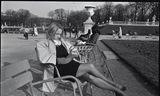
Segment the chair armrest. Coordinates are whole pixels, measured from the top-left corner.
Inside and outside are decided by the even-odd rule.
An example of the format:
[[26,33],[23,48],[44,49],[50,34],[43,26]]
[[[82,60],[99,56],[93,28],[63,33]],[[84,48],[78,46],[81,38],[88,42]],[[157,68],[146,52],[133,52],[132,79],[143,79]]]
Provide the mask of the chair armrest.
[[52,63],[41,63],[42,67],[50,68],[54,70],[55,69],[58,76],[59,77],[61,77],[58,69],[57,66]]
[[96,46],[96,44],[92,43],[86,43],[84,44],[89,45]]
[[[76,77],[69,75],[61,77],[46,79],[48,80],[43,80],[32,83],[32,86],[38,85],[44,83],[49,82],[53,82],[58,80],[63,82],[63,80],[67,79],[71,79],[75,80],[75,81],[78,86],[79,91],[83,91],[81,90],[81,86],[85,85],[79,81],[81,80],[78,80]],[[70,81],[68,81],[71,83],[74,83]],[[65,83],[65,82],[64,81],[64,83]]]

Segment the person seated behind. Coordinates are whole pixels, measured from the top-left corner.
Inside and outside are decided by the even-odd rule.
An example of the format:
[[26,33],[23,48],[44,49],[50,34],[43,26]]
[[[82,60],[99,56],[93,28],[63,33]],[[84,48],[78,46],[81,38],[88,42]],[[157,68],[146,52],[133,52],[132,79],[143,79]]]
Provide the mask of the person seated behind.
[[113,29],[112,32],[113,38],[116,38],[116,33]]
[[86,34],[81,35],[81,36],[77,39],[82,41],[85,42],[89,39],[91,32],[90,28],[89,30],[88,28],[88,33]]
[[92,28],[92,35],[90,37],[87,42],[92,43],[94,43],[95,44],[100,34],[99,28],[97,22]]
[[27,41],[28,39],[28,34],[30,30],[29,31],[28,25],[27,27],[23,29],[24,33],[24,36]]
[[[47,39],[42,41],[38,42],[36,46],[37,48],[38,55],[40,62],[44,64],[49,63],[56,65],[59,70],[61,76],[71,75],[76,77],[80,77],[89,82],[90,82],[100,88],[102,88],[108,90],[114,91],[123,96],[126,96],[124,92],[121,90],[125,90],[123,89],[126,88],[116,83],[109,80],[99,72],[93,64],[87,63],[80,63],[74,58],[77,58],[79,53],[78,52],[78,51],[75,47],[73,51],[72,50],[73,46],[72,46],[71,42],[67,40],[62,37],[62,26],[56,23],[52,23],[48,28],[48,32],[46,34]],[[57,77],[56,73],[49,76],[53,76]],[[71,79],[70,81],[72,81]],[[51,84],[50,86],[52,86]]]

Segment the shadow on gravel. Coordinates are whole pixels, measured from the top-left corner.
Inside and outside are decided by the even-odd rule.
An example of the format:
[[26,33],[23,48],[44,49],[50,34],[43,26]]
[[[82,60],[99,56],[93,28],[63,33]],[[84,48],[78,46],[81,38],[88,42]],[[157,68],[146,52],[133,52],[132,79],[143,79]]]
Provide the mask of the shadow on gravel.
[[17,37],[17,38],[23,40],[27,40],[25,38],[21,37]]
[[35,40],[33,41],[39,42],[39,40]]
[[11,64],[12,63],[6,62],[4,62],[3,65],[6,66]]

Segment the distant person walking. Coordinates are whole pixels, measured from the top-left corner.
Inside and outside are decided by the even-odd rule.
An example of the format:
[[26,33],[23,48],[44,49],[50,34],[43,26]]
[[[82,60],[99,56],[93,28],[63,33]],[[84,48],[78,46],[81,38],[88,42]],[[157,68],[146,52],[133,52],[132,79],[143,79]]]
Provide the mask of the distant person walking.
[[66,31],[67,31],[66,28],[66,26],[63,31],[64,31],[64,32],[65,38],[67,34]]
[[24,36],[27,41],[28,39],[29,28],[27,27],[23,29],[24,33]]
[[75,32],[75,38],[78,38],[78,32],[79,32],[77,27],[76,26],[75,30],[74,34]]
[[112,34],[114,39],[116,39],[116,34],[115,30],[112,30]]
[[42,25],[42,29],[45,34],[45,27],[46,26]]
[[34,36],[38,36],[38,31],[36,25],[34,25],[34,30],[33,28],[34,34]]
[[75,28],[73,27],[72,31],[72,35],[75,34]]
[[96,44],[98,37],[99,39],[100,32],[98,24],[96,23],[92,28],[92,35],[90,37],[88,41],[89,43],[93,43]]
[[122,29],[123,28],[119,27],[119,31],[118,36],[120,38],[122,38]]
[[34,36],[34,24],[32,27],[31,36]]

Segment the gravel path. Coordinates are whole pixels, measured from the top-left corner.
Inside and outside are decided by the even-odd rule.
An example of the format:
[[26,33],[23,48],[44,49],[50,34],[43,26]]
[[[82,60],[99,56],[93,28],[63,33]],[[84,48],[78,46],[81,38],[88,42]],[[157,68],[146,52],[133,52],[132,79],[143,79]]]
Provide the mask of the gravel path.
[[[23,36],[23,34],[1,34],[1,64],[6,65],[11,63],[15,63],[21,61],[25,59],[29,59],[29,63],[32,65],[30,66],[38,69],[38,67],[35,62],[36,58],[35,49],[34,51],[35,45],[36,43],[41,40],[45,38],[45,35],[40,33],[38,37],[35,37],[29,36],[29,40],[25,40]],[[97,53],[93,53],[96,55],[90,54],[93,61],[89,61],[95,64],[98,70],[102,72],[107,78],[111,79],[108,71],[104,65],[105,65],[105,61],[104,63],[105,58],[102,58],[102,53],[96,49],[95,49]],[[103,90],[94,86],[93,87],[93,96],[116,96],[113,93],[113,92],[107,90]],[[64,91],[64,89],[60,88],[58,88],[54,96],[72,96],[73,93],[70,91]],[[17,90],[12,94],[9,96],[26,96],[26,93],[24,91],[20,90]],[[41,79],[41,75],[40,75],[36,73],[33,74],[34,80],[34,81],[39,80]],[[37,89],[34,89],[35,93],[36,91],[37,96],[41,96],[40,93]],[[47,95],[49,96],[53,96],[53,93],[51,93]],[[96,56],[96,60],[94,59]],[[24,88],[19,88],[22,89]],[[89,96],[88,94],[87,96]]]

